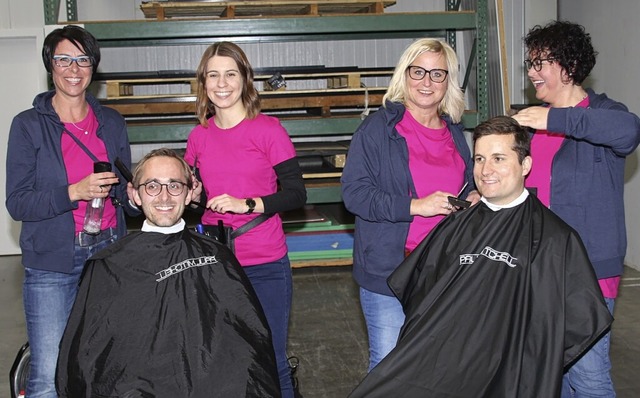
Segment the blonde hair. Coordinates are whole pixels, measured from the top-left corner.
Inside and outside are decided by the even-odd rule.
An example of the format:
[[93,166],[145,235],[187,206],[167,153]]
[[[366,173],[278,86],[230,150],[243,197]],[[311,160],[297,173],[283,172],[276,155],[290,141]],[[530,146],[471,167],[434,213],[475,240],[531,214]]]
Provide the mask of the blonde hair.
[[246,55],[238,45],[230,42],[218,42],[208,47],[203,54],[196,72],[197,89],[196,108],[196,115],[200,123],[204,127],[208,127],[208,118],[215,114],[215,108],[208,96],[206,90],[206,69],[209,60],[215,56],[231,57],[236,63],[243,82],[243,86],[241,98],[242,102],[247,114],[247,118],[252,119],[256,117],[260,111],[260,99],[257,91],[253,83],[254,73]]
[[449,115],[454,123],[460,123],[465,107],[464,94],[459,86],[458,79],[459,79],[458,60],[456,53],[447,43],[436,39],[425,38],[413,42],[403,53],[395,69],[387,90],[383,98],[383,102],[389,101],[394,102],[398,102],[406,105],[406,98],[408,93],[407,80],[407,68],[421,55],[426,52],[430,52],[443,55],[446,61],[448,73],[447,78],[447,89],[444,97],[437,108],[440,115],[445,114]]

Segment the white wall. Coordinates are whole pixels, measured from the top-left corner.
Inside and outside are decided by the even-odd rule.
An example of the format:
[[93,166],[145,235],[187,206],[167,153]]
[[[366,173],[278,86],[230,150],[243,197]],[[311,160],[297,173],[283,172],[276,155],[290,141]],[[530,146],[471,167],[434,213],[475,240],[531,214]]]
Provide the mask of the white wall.
[[[11,34],[0,30],[0,54],[10,54],[12,57],[4,57],[4,61],[0,63],[0,85],[3,89],[4,99],[0,108],[0,162],[3,172],[6,161],[8,130],[12,119],[19,112],[30,107],[36,93],[46,90],[46,75],[38,52],[42,49],[43,36],[42,29],[17,30],[10,30]],[[19,253],[18,239],[20,227],[20,223],[13,221],[3,205],[0,214],[0,255]],[[0,179],[0,196],[3,204],[6,197],[4,172]]]
[[0,0],[0,30],[7,29],[41,28],[44,20],[43,3],[41,0]]
[[513,38],[514,57],[518,57],[514,61],[514,72],[518,80],[517,90],[519,91],[513,94],[521,101],[515,103],[528,103],[537,101],[535,98],[535,91],[529,81],[523,62],[526,56],[523,42],[523,38],[534,25],[543,25],[552,20],[557,18],[557,2],[562,0],[524,0],[524,8],[522,16],[522,34],[520,38]]
[[[638,74],[640,59],[640,27],[637,22],[637,17],[640,13],[640,3],[636,0],[618,0],[614,2],[598,0],[559,0],[559,17],[583,25],[590,34],[595,48],[599,52],[596,65],[589,79],[586,83],[598,92],[605,92],[609,97],[622,102],[634,113],[640,114],[640,79]],[[639,150],[627,158],[625,194],[628,247],[625,263],[640,270],[640,206],[638,202],[640,195],[640,179]]]
[[43,25],[44,17],[42,0],[0,0],[0,54],[4,55],[0,61],[0,86],[4,95],[0,101],[0,163],[2,172],[0,176],[0,196],[2,205],[0,209],[0,255],[19,253],[18,237],[20,229],[20,223],[13,221],[10,217],[4,205],[5,195],[5,169],[8,133],[11,121],[18,112],[30,107],[33,99],[36,94],[46,89],[46,74],[40,56],[43,40]]

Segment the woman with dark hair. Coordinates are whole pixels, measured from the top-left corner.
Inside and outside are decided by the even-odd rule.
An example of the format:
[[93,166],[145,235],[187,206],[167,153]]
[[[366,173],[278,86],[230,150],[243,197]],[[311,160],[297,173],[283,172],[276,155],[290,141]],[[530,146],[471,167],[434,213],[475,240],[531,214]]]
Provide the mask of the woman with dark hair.
[[[394,347],[404,320],[402,305],[387,286],[387,278],[404,259],[445,216],[457,210],[447,199],[461,190],[464,198],[473,186],[471,154],[463,133],[461,121],[465,106],[464,95],[459,85],[458,61],[455,51],[445,42],[434,39],[421,39],[412,43],[403,53],[397,65],[384,98],[384,106],[363,121],[353,136],[342,178],[342,192],[346,208],[356,215],[353,275],[360,288],[360,301],[367,327],[370,353],[369,370],[373,369]],[[469,200],[480,200],[476,192]]]
[[[527,108],[512,116],[522,125],[536,129],[531,145],[534,164],[526,183],[527,187],[536,187],[539,199],[578,232],[586,247],[608,307],[612,314],[627,246],[623,196],[625,160],[636,148],[640,142],[640,119],[624,105],[581,85],[594,67],[597,54],[592,45],[590,36],[582,26],[564,21],[554,21],[545,26],[534,26],[524,39],[529,54],[525,64],[530,79],[536,90],[536,98],[545,104]],[[580,359],[565,373],[562,397],[614,397],[615,393],[610,375],[611,365],[609,355],[610,333],[607,333]]]
[[[28,397],[56,397],[54,381],[58,348],[76,293],[85,260],[126,233],[123,206],[132,214],[138,213],[128,202],[125,181],[113,171],[94,173],[94,161],[112,163],[119,157],[128,167],[132,163],[124,118],[115,111],[101,106],[95,98],[86,92],[100,61],[100,52],[96,39],[83,28],[69,25],[51,32],[45,39],[42,52],[43,62],[53,81],[54,90],[39,94],[34,100],[32,108],[17,115],[12,122],[8,144],[6,176],[6,206],[12,218],[22,222],[20,242],[25,273],[23,296],[27,330],[31,353],[31,367],[26,393]],[[103,215],[97,231],[83,231],[87,205],[97,199],[105,200]]]
[[278,119],[260,113],[260,100],[253,82],[253,71],[245,54],[239,46],[229,42],[218,42],[207,48],[197,69],[197,116],[200,122],[189,135],[185,157],[186,162],[195,168],[202,184],[196,184],[193,197],[197,199],[203,191],[205,211],[201,222],[206,225],[217,225],[219,221],[235,229],[264,213],[275,214],[234,240],[235,253],[256,291],[271,330],[283,397],[294,397],[286,351],[287,334],[292,292],[291,270],[281,219],[277,213],[298,208],[304,205],[307,196],[292,141]]

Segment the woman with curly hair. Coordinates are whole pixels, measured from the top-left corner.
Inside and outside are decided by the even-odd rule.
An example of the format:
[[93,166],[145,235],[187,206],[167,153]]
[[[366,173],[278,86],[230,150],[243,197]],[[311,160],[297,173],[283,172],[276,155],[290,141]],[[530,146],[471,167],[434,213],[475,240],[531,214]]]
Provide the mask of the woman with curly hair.
[[[640,119],[623,104],[610,99],[604,94],[596,94],[593,90],[584,88],[582,84],[595,65],[597,54],[592,46],[590,36],[582,26],[564,21],[554,21],[543,27],[536,26],[530,30],[524,40],[529,56],[525,63],[529,78],[535,87],[537,99],[543,101],[545,105],[526,108],[513,117],[521,124],[535,129],[531,150],[534,164],[526,185],[536,188],[539,199],[578,232],[586,247],[608,307],[612,313],[617,292],[627,246],[623,197],[625,157],[633,152],[640,142]],[[562,397],[616,397],[610,374],[611,365],[609,355],[610,333],[607,333],[565,373]]]

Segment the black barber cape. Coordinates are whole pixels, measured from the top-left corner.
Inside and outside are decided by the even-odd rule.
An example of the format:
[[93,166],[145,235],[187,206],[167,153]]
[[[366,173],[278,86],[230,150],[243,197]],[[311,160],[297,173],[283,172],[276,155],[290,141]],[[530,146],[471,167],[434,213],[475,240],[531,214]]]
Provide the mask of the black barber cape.
[[577,234],[531,194],[523,204],[494,212],[481,202],[467,210],[458,212],[444,219],[406,259],[390,277],[388,283],[402,303],[406,317],[397,346],[363,381],[352,393],[351,397],[378,397],[543,398],[559,397],[564,366],[570,364],[606,331],[612,322],[584,247]]
[[270,332],[263,312],[249,280],[230,251],[212,239],[186,230],[168,235],[154,232],[141,232],[128,235],[89,259],[61,344],[56,380],[59,397],[145,397],[188,398],[280,397],[280,390]]

